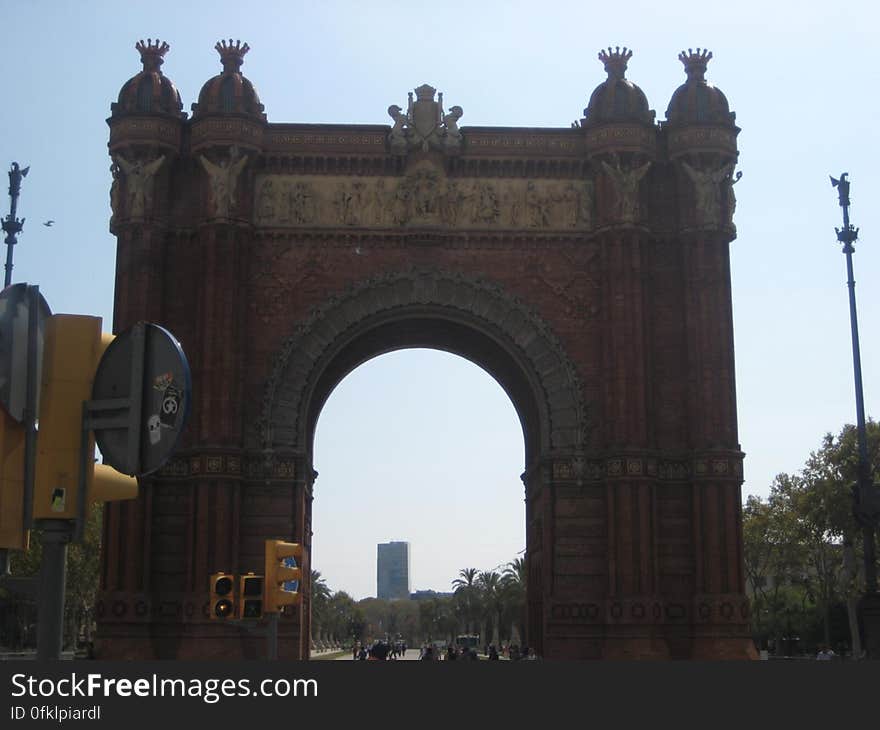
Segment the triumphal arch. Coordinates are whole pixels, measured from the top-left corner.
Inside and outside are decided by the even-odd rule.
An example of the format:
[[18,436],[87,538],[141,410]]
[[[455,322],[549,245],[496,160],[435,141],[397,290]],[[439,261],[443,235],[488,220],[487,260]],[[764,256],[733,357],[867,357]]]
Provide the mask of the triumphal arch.
[[[266,639],[208,617],[208,578],[214,571],[262,572],[264,538],[282,538],[310,545],[315,472],[311,450],[317,417],[329,393],[355,366],[381,353],[405,347],[432,347],[463,355],[489,372],[511,397],[524,432],[528,593],[527,643],[548,659],[745,658],[752,656],[742,565],[741,492],[743,458],[737,436],[729,255],[733,226],[737,126],[724,95],[704,78],[711,53],[698,49],[681,53],[686,75],[659,123],[643,92],[625,76],[630,50],[611,47],[598,54],[608,76],[590,95],[583,117],[566,128],[464,127],[465,111],[427,84],[390,94],[389,125],[270,123],[252,83],[240,72],[248,45],[230,41],[217,43],[223,70],[205,83],[189,116],[161,66],[169,46],[153,40],[138,43],[143,69],[123,86],[110,117],[112,231],[117,239],[115,330],[143,319],[164,324],[180,338],[193,370],[192,414],[182,448],[161,472],[142,480],[138,500],[108,505],[98,615],[100,658],[260,658]],[[306,580],[303,604],[281,620],[280,658],[307,658],[310,610]]]

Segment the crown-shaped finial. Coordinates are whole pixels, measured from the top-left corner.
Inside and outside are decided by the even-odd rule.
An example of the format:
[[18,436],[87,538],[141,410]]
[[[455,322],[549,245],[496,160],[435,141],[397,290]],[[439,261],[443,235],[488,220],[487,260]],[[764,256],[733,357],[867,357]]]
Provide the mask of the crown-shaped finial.
[[229,39],[228,43],[224,40],[219,41],[214,47],[220,55],[223,66],[224,72],[230,71],[234,72],[238,70],[243,63],[243,57],[250,49],[247,43],[242,44],[240,40],[236,40],[233,44],[233,39]]
[[603,63],[609,79],[623,79],[626,71],[628,61],[632,56],[632,51],[625,47],[621,50],[620,46],[616,46],[614,50],[609,46],[607,52],[604,49],[599,52],[598,57]]
[[677,58],[684,64],[685,70],[689,80],[705,81],[705,73],[709,61],[713,56],[710,50],[697,48],[695,53],[690,47],[687,52],[682,51]]
[[142,40],[137,41],[135,48],[140,52],[144,72],[151,72],[158,71],[164,60],[163,57],[170,48],[169,44],[158,39],[154,43],[152,39],[148,38],[146,43]]

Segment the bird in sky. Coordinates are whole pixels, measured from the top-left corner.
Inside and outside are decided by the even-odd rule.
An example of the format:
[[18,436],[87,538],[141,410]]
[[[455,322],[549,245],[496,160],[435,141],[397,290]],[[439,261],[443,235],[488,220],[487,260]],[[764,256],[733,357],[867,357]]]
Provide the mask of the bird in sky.
[[48,220],[44,222],[43,225],[47,227],[51,227],[54,223],[54,220]]

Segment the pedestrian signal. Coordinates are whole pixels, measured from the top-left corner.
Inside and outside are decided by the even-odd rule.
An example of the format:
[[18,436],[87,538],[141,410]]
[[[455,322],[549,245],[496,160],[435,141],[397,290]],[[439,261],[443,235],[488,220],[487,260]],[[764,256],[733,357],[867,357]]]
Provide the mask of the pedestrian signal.
[[222,620],[235,618],[234,588],[234,575],[220,572],[210,576],[210,591],[211,595],[210,606],[210,618],[216,620]]
[[263,577],[250,573],[240,577],[239,604],[239,618],[244,619],[257,619],[262,618],[263,612],[263,602],[264,582]]

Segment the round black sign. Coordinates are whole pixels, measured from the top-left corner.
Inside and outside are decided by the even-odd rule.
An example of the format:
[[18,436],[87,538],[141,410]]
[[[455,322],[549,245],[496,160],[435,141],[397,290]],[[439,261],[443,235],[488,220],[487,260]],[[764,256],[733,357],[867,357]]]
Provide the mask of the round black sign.
[[153,323],[140,323],[114,337],[100,361],[93,384],[92,401],[102,403],[102,408],[118,405],[118,426],[95,429],[95,439],[106,464],[123,473],[136,476],[148,474],[160,468],[173,453],[188,416],[191,393],[191,377],[188,362],[179,344],[170,332]]

